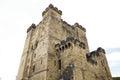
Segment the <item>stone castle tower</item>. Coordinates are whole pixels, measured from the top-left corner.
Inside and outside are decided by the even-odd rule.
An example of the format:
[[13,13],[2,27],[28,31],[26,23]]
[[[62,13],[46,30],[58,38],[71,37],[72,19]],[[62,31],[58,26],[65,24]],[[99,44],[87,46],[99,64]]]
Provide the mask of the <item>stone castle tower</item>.
[[21,57],[21,60],[17,77],[17,80],[112,80],[111,74],[109,68],[105,55],[105,51],[101,47],[97,48],[97,50],[90,52],[89,53],[89,48],[86,36],[86,29],[77,23],[76,23],[73,25],[71,25],[61,19],[62,12],[52,5],[50,4],[45,10],[42,14],[43,18],[43,20],[37,25],[33,24],[28,28],[27,32],[27,36],[25,44],[23,53]]

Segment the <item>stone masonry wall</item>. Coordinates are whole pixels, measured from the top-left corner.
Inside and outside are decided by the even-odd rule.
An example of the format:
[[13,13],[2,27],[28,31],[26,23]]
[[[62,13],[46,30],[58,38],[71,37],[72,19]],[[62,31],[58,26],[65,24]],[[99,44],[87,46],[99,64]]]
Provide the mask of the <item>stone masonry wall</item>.
[[105,54],[105,50],[100,47],[96,50],[91,52],[89,52],[89,48],[86,36],[86,29],[77,23],[76,23],[73,25],[68,24],[67,22],[61,19],[62,12],[52,5],[48,5],[50,6],[44,10],[42,14],[43,18],[43,20],[37,25],[33,24],[28,28],[27,32],[27,36],[25,44],[23,53],[21,59],[21,61],[18,73],[17,80],[112,80],[112,79],[107,61]]

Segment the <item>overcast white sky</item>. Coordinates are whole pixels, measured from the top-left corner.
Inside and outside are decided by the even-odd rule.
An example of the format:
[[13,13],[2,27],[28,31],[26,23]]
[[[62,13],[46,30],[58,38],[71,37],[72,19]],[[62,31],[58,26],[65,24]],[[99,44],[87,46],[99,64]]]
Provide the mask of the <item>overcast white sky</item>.
[[63,12],[62,19],[66,21],[72,25],[76,22],[77,22],[86,28],[87,32],[86,32],[90,49],[90,51],[95,50],[99,47],[103,47],[106,51],[106,55],[108,60],[112,75],[113,76],[120,76],[120,36],[119,38],[120,32],[120,1],[118,0],[0,0],[0,78],[3,80],[15,80],[17,74],[21,56],[23,51],[24,44],[26,36],[26,31],[29,26],[33,23],[38,24],[42,19],[42,13],[47,6],[51,3]]

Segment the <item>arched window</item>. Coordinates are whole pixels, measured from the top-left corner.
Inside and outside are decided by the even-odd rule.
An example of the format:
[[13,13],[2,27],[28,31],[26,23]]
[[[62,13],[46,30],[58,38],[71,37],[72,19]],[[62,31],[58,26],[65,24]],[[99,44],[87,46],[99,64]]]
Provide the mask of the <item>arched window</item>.
[[71,45],[71,43],[68,43],[68,47],[72,46]]
[[68,45],[65,45],[66,50],[68,47]]

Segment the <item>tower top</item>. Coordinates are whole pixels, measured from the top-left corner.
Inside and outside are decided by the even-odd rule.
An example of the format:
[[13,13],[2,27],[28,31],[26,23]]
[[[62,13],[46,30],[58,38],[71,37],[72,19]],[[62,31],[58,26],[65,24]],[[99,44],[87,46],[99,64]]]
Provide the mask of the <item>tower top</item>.
[[43,16],[51,9],[55,11],[59,14],[62,15],[62,11],[60,10],[58,10],[58,8],[53,6],[51,3],[43,12],[42,15]]

